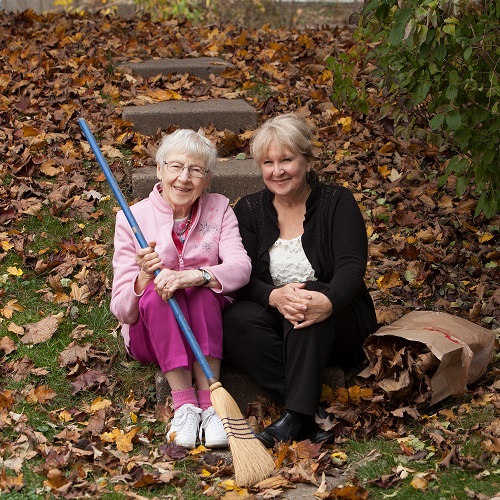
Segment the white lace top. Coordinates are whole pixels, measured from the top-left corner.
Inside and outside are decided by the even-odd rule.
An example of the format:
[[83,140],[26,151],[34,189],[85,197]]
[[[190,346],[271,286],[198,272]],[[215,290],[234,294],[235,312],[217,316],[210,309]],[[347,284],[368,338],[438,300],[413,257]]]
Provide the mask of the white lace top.
[[269,250],[270,260],[270,272],[275,286],[281,286],[293,282],[302,282],[315,280],[314,271],[303,249],[301,239],[301,235],[291,240],[278,239]]

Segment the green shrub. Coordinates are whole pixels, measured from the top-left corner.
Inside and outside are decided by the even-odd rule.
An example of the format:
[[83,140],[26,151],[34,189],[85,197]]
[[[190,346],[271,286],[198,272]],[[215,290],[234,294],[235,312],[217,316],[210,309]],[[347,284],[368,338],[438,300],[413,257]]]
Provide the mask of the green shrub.
[[[385,97],[380,115],[392,118],[396,126],[395,133],[404,136],[424,131],[428,137],[448,158],[446,170],[440,180],[443,185],[452,172],[457,176],[456,191],[460,198],[469,186],[474,185],[479,198],[476,208],[476,215],[482,212],[489,218],[500,208],[500,151],[499,136],[500,124],[499,109],[500,3],[490,0],[367,0],[361,14],[358,29],[355,35],[358,43],[344,60],[329,59],[329,65],[334,73],[332,101],[338,106],[344,104],[357,111],[368,112],[370,99],[370,84]],[[370,73],[366,71],[372,63],[376,69]]]

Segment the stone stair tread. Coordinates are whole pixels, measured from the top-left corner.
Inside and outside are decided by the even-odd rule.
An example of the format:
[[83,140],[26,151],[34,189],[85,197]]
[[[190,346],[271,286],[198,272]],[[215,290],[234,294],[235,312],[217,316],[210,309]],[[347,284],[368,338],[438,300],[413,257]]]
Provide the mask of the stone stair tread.
[[[219,193],[223,194],[233,202],[246,194],[256,192],[264,188],[261,172],[252,159],[248,159],[240,160],[232,158],[230,159],[219,159],[212,179],[209,187],[206,191]],[[148,196],[155,183],[158,182],[155,166],[149,166],[134,169],[132,173],[132,193],[134,198],[142,199]]]
[[228,67],[234,68],[233,64],[220,58],[203,56],[195,58],[175,58],[147,60],[137,63],[124,63],[119,66],[131,72],[146,77],[151,77],[159,75],[178,74],[183,74],[187,73],[207,80],[211,74],[218,74]]
[[196,130],[201,127],[212,125],[218,130],[228,129],[233,132],[238,133],[257,127],[257,111],[243,99],[232,99],[216,98],[201,101],[166,101],[138,106],[125,106],[122,111],[122,118],[133,123],[135,129],[145,135],[154,135],[159,129],[164,130],[173,125],[177,125],[182,128],[190,128]]
[[[270,397],[269,393],[256,382],[234,365],[223,361],[221,368],[221,374],[220,379],[221,383],[238,405],[244,415],[248,405],[256,401],[258,397]],[[334,391],[341,387],[345,387],[345,378],[343,370],[337,366],[328,366],[324,372],[323,383],[328,386]],[[170,387],[167,380],[162,372],[158,370],[155,377],[157,401],[159,403],[165,403],[170,393]]]

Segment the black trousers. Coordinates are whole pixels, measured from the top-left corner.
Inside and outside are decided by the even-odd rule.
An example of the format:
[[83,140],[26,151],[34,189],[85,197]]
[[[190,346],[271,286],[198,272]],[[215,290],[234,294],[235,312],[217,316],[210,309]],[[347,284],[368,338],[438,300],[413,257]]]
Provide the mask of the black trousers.
[[237,301],[223,310],[224,343],[224,359],[229,361],[260,384],[280,403],[287,409],[312,416],[318,407],[321,395],[323,372],[328,365],[339,365],[344,367],[355,364],[363,354],[362,345],[367,336],[377,329],[375,313],[372,301],[368,302],[357,296],[351,304],[335,317],[331,316],[324,321],[299,330],[294,330],[292,324],[287,320],[274,308],[267,309],[257,303],[248,301]]

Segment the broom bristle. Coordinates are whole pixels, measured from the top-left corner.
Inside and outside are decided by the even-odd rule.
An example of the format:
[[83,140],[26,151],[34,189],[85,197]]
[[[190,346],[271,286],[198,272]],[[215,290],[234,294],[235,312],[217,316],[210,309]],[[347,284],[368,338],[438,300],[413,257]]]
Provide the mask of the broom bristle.
[[235,481],[238,486],[246,487],[251,486],[269,477],[274,470],[275,465],[271,455],[254,434],[233,398],[222,386],[219,381],[210,386],[212,404],[223,425],[227,435],[232,456],[235,473]]

